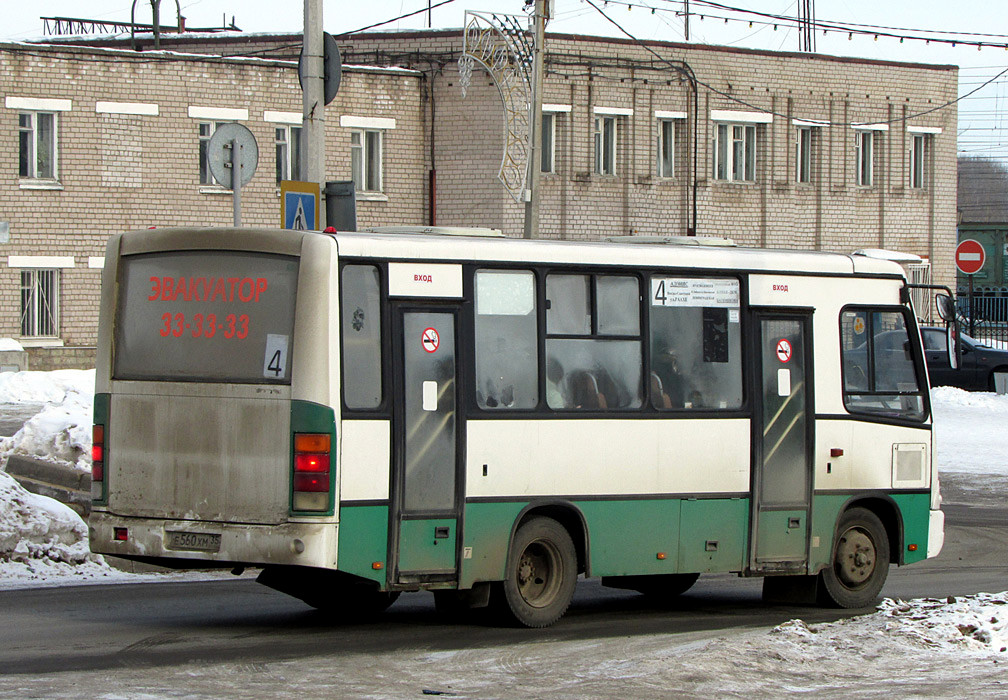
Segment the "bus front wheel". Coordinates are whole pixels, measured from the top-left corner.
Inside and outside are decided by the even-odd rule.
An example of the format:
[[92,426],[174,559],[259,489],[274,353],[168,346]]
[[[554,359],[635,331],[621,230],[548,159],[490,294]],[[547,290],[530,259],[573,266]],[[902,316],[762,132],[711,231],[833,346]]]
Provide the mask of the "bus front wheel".
[[821,590],[826,602],[844,608],[856,608],[869,606],[875,601],[886,579],[889,567],[890,549],[885,529],[880,519],[872,512],[863,508],[852,508],[844,513],[839,520],[833,550],[831,565],[821,572]]
[[507,610],[515,621],[528,627],[539,628],[552,624],[566,612],[573,595],[577,577],[577,558],[573,543],[568,533],[557,521],[544,517],[535,517],[519,527],[510,545],[503,590]]

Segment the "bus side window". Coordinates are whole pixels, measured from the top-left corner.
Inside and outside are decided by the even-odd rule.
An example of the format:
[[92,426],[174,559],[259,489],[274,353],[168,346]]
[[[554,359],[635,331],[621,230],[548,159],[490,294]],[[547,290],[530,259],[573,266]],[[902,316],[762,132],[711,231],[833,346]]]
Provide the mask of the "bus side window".
[[535,278],[530,270],[478,270],[475,277],[476,297],[475,333],[476,339],[476,397],[479,407],[485,409],[527,409],[536,407],[538,403],[537,315],[536,310]]
[[652,406],[660,410],[735,409],[742,405],[741,341],[738,279],[676,278],[656,276],[651,279],[650,324]]
[[639,408],[642,404],[642,387],[643,365],[640,332],[640,284],[637,277],[623,275],[549,274],[546,281],[547,313],[546,355],[548,359],[547,396],[549,407],[582,410],[606,410]]
[[343,390],[344,402],[349,409],[376,409],[382,403],[382,361],[380,297],[380,283],[378,269],[372,265],[347,265],[343,268],[341,280],[341,330],[343,342],[342,358],[343,368]]

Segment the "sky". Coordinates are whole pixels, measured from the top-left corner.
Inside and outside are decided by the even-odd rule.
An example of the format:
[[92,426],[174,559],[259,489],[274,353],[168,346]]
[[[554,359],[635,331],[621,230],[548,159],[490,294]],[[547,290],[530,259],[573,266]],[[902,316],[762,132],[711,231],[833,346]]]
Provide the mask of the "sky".
[[[814,39],[817,53],[960,66],[959,155],[994,157],[1008,161],[1008,71],[1008,39],[1008,2],[928,0],[813,0],[815,20],[824,27],[853,24],[861,31],[817,30]],[[689,42],[788,51],[799,50],[799,34],[793,19],[799,13],[800,0],[690,0]],[[684,0],[555,0],[555,15],[547,31],[614,36],[621,32],[602,12],[639,39],[685,41]],[[525,0],[378,0],[364,3],[341,0],[324,0],[324,30],[334,34],[351,31],[417,11],[413,16],[381,26],[389,29],[440,28],[461,28],[466,10],[523,14]],[[188,27],[210,27],[232,22],[246,32],[300,31],[303,27],[303,3],[281,3],[276,0],[177,0]],[[18,41],[43,36],[46,27],[40,15],[129,22],[132,3],[128,0],[50,0],[37,4],[11,0],[0,0],[0,40]],[[176,1],[160,0],[162,25],[176,23]],[[150,0],[135,0],[137,22],[151,22]],[[991,43],[978,49],[976,43]],[[939,39],[958,42],[954,46]]]

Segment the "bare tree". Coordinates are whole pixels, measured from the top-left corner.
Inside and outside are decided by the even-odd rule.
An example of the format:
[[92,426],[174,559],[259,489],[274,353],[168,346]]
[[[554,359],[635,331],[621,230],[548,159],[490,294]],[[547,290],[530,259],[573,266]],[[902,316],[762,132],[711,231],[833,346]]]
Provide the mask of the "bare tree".
[[1008,167],[1000,161],[981,157],[959,157],[958,162],[958,210],[960,223],[1008,223]]

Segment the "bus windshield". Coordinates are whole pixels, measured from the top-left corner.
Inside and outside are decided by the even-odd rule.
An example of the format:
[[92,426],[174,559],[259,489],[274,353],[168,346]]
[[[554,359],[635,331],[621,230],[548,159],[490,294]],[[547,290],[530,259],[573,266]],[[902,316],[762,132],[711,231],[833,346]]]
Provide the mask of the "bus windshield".
[[125,256],[121,262],[119,296],[116,316],[113,373],[114,379],[289,384],[298,263],[295,257],[243,252],[190,251]]

